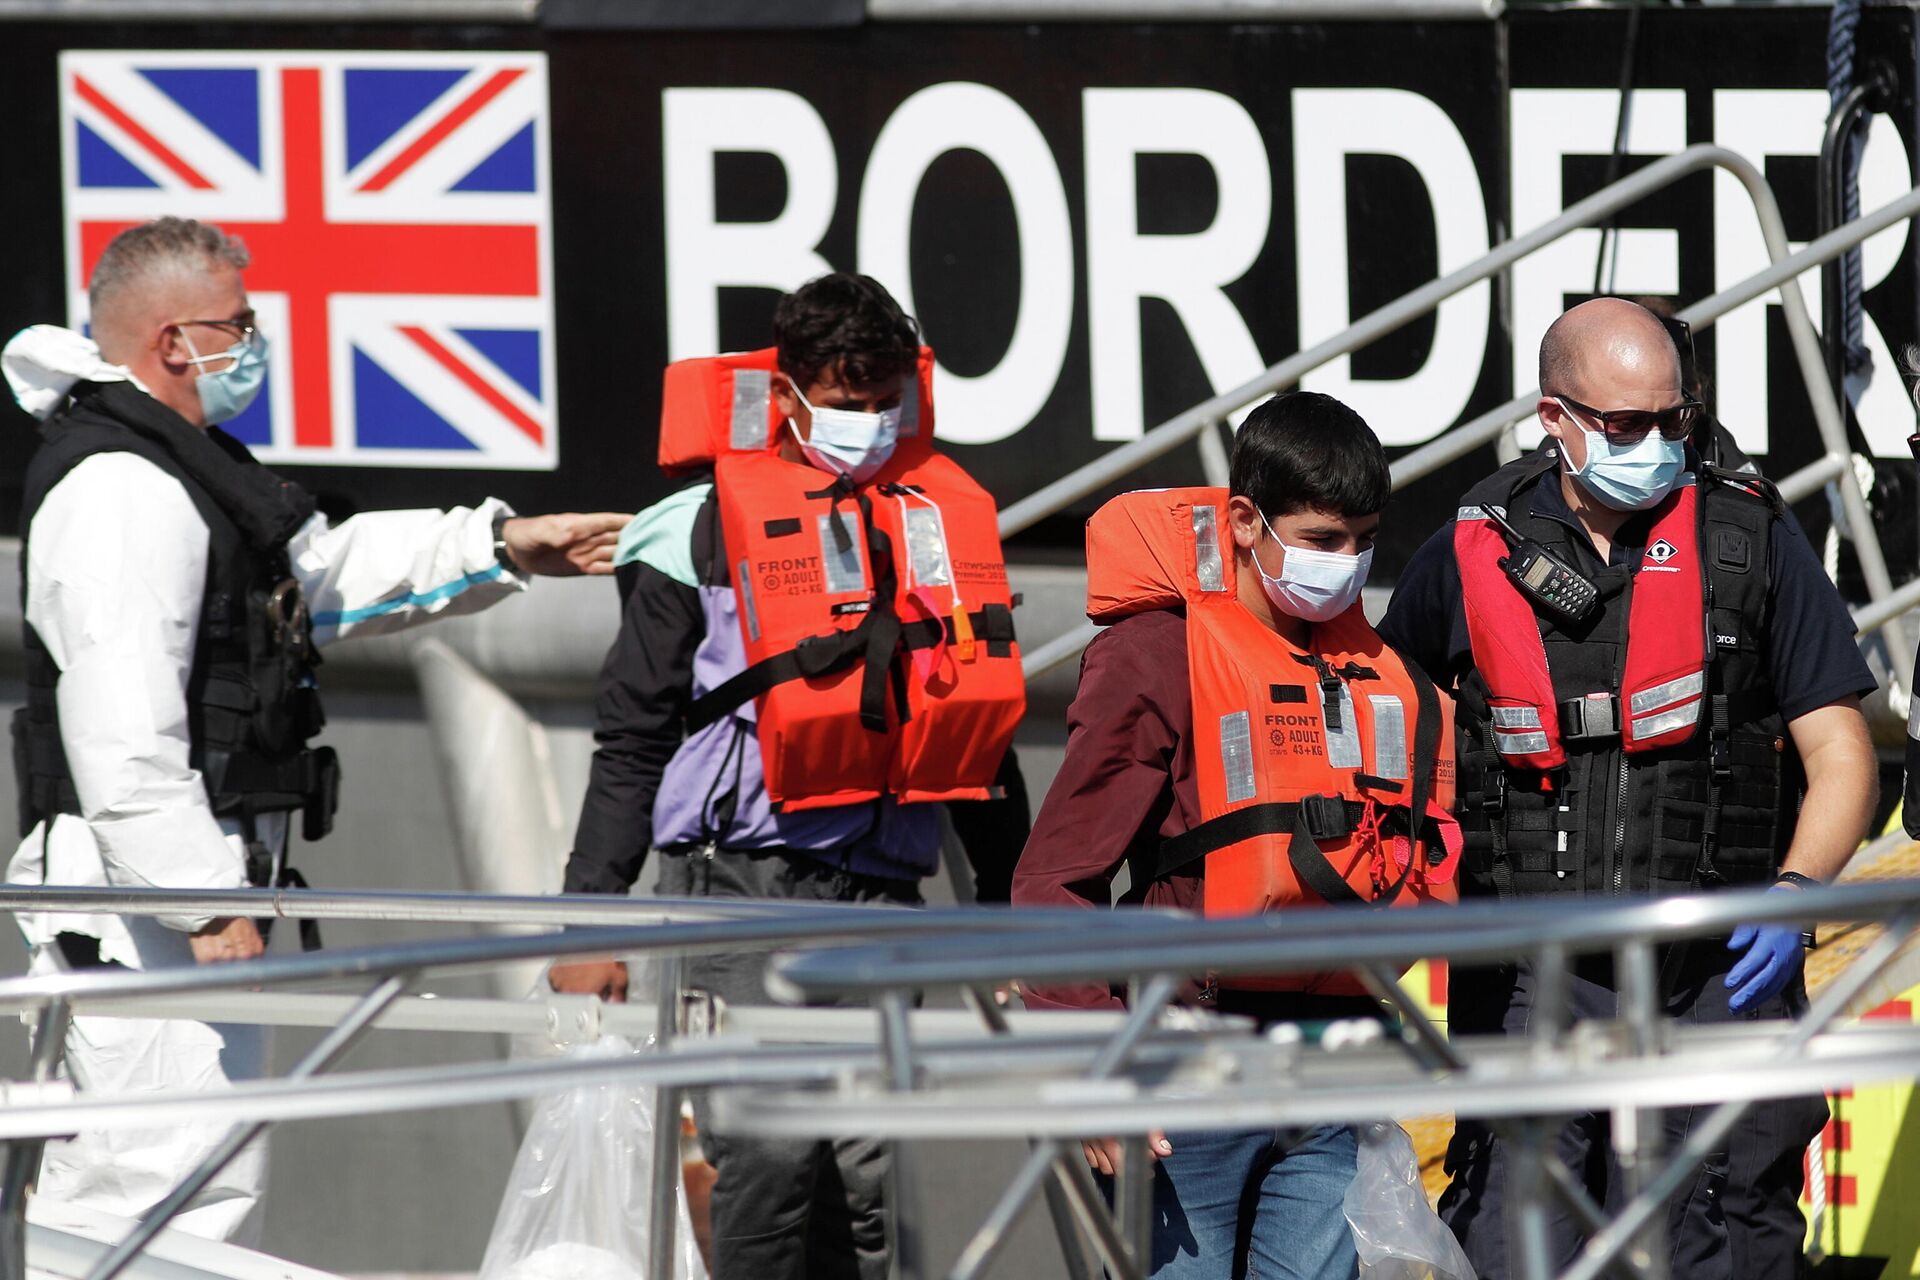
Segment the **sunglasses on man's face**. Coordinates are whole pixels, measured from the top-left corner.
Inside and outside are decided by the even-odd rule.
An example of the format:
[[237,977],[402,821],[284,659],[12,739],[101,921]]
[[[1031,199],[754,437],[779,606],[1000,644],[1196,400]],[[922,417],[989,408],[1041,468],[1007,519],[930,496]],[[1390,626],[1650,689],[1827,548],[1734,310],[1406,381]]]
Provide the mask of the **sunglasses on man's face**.
[[1660,410],[1624,409],[1605,411],[1594,408],[1565,395],[1555,395],[1554,399],[1567,408],[1596,422],[1612,444],[1626,446],[1637,444],[1655,429],[1668,441],[1680,441],[1688,438],[1701,421],[1705,406],[1689,397],[1676,405]]

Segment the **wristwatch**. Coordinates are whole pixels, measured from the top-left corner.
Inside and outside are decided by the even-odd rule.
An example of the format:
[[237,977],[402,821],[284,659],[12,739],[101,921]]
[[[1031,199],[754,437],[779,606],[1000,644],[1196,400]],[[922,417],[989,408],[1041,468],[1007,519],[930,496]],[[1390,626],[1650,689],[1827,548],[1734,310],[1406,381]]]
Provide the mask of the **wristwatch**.
[[513,558],[504,536],[504,526],[512,516],[510,512],[503,508],[495,512],[492,521],[492,537],[493,549],[497,562],[509,571],[518,575],[525,573]]
[[[1814,889],[1822,887],[1822,882],[1812,877],[1796,872],[1783,870],[1776,875],[1774,887],[1785,885],[1798,889]],[[1818,943],[1814,930],[1806,930],[1801,933],[1800,938],[1803,948],[1809,950],[1814,949]]]

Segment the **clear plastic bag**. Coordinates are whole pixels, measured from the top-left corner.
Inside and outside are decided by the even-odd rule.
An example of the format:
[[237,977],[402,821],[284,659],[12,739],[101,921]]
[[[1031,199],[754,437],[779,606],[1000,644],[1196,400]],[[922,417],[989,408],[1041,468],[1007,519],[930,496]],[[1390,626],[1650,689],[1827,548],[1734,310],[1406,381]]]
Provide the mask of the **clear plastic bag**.
[[1475,1280],[1475,1273],[1454,1237],[1428,1203],[1410,1136],[1396,1123],[1355,1125],[1358,1150],[1356,1175],[1345,1196],[1344,1207],[1360,1260],[1359,1275],[1366,1280]]
[[[580,1087],[539,1100],[509,1178],[477,1280],[645,1280],[648,1268],[654,1088],[617,1081]],[[684,1186],[679,1191],[673,1280],[706,1280],[706,1270],[695,1243]],[[615,1056],[636,1052],[623,1037],[606,1036],[567,1048],[568,1057]]]

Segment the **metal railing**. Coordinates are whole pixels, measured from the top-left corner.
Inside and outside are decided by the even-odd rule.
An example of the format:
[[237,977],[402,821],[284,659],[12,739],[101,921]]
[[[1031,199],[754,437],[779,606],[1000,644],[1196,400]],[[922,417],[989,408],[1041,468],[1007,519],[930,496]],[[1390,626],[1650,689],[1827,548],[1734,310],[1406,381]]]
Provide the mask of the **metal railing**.
[[[1753,890],[1649,901],[1476,903],[1445,910],[1379,913],[1331,909],[1211,922],[1164,912],[897,912],[745,902],[727,905],[748,918],[407,943],[154,972],[98,971],[0,981],[0,1010],[106,1013],[171,992],[173,1016],[206,1016],[265,999],[311,1023],[299,1002],[320,1000],[341,1020],[291,1076],[209,1093],[100,1098],[21,1088],[0,1107],[0,1139],[18,1152],[61,1132],[219,1121],[233,1126],[229,1152],[270,1122],[471,1105],[614,1081],[676,1091],[717,1086],[716,1121],[744,1133],[986,1138],[1022,1135],[1036,1143],[951,1274],[984,1275],[1021,1215],[1047,1186],[1065,1248],[1084,1230],[1113,1275],[1140,1276],[1149,1230],[1139,1177],[1149,1128],[1356,1122],[1449,1110],[1502,1122],[1538,1175],[1518,1187],[1527,1280],[1552,1276],[1530,1241],[1556,1199],[1590,1223],[1591,1241],[1564,1280],[1590,1280],[1612,1266],[1661,1277],[1659,1205],[1756,1099],[1920,1076],[1920,1029],[1868,1025],[1833,1031],[1920,926],[1920,884],[1870,882],[1784,895]],[[553,955],[613,954],[658,958],[654,1050],[627,1058],[500,1062],[323,1075],[344,1049],[388,1014],[420,976]],[[1798,1022],[1671,1028],[1660,1019],[1654,948],[1751,924],[1818,921],[1883,924],[1884,931]],[[1258,974],[1352,971],[1399,1014],[1401,1031],[1347,1048],[1265,1036],[1229,1018],[1172,1023],[1165,1007],[1187,973]],[[868,1034],[853,1043],[809,1044],[808,1020],[849,1010],[776,1010],[756,1035],[689,1044],[671,1018],[680,990],[677,960],[706,952],[794,945],[814,948],[776,960],[774,986],[791,996],[867,998]],[[1629,1116],[1679,1102],[1713,1104],[1668,1163],[1643,1147],[1625,1205],[1609,1218],[1546,1151],[1550,1117],[1594,1108]],[[1530,958],[1541,996],[1526,1039],[1443,1038],[1398,984],[1405,963],[1426,955],[1464,963]],[[1125,979],[1138,995],[1125,1015],[1074,1015],[1010,1022],[991,998],[990,983],[1010,976],[1032,981]],[[1568,1027],[1567,985],[1574,956],[1613,953],[1623,992],[1619,1023]],[[366,918],[530,919],[472,895],[363,895]],[[1090,1132],[1118,1133],[1139,1156],[1109,1210],[1066,1142]],[[678,1152],[666,1141],[653,1152],[655,1247],[672,1244]],[[14,910],[98,910],[107,891],[12,889],[5,905]],[[963,995],[979,1025],[913,1013],[914,994],[947,987]],[[124,912],[174,913],[187,895],[111,890]],[[274,993],[292,984],[347,980],[366,987],[358,997]],[[135,1255],[162,1220],[150,1221],[99,1264],[96,1280]],[[260,893],[193,894],[223,915],[254,910]],[[925,1275],[925,1258],[907,1244],[899,1262],[907,1280]],[[493,1030],[507,1002],[477,1001],[476,1018]],[[634,901],[634,918],[685,905]],[[189,1177],[162,1210],[184,1203],[197,1179]],[[895,1193],[895,1212],[913,1214],[913,1199]],[[647,1011],[622,1011],[634,1031]],[[319,908],[339,919],[345,902]]]
[[[882,1063],[830,1090],[722,1092],[716,1114],[741,1130],[793,1137],[1026,1134],[1038,1143],[949,1276],[972,1280],[996,1254],[1040,1178],[1075,1182],[1085,1169],[1058,1146],[1076,1135],[1116,1133],[1126,1141],[1115,1230],[1100,1251],[1114,1275],[1143,1276],[1150,1228],[1128,1205],[1147,1203],[1148,1131],[1350,1123],[1447,1111],[1505,1121],[1519,1168],[1508,1183],[1515,1219],[1516,1272],[1527,1280],[1592,1280],[1618,1266],[1651,1280],[1667,1277],[1664,1203],[1727,1138],[1754,1101],[1830,1089],[1820,1065],[1884,1080],[1920,1076],[1920,1030],[1829,1032],[1920,928],[1920,881],[1821,888],[1802,898],[1755,889],[1655,900],[1488,902],[1446,910],[1365,914],[1348,909],[1193,922],[1135,940],[1120,954],[1072,938],[938,939],[924,946],[862,945],[777,960],[770,988],[791,998],[868,998],[880,1010]],[[1138,1038],[1187,974],[1251,975],[1351,972],[1402,1014],[1399,1073],[1366,1062],[1303,1072],[1294,1044],[1261,1056],[1236,1046],[1215,1056],[1216,1079],[1169,1076],[1163,1064],[1128,1065]],[[1010,975],[1041,982],[1125,981],[1133,992],[1134,1040],[1122,1029],[1075,1089],[965,1077],[941,1078],[922,1063],[909,1033],[883,1031],[915,995],[944,987],[972,993]],[[1878,921],[1887,927],[1797,1022],[1676,1028],[1664,1023],[1657,948],[1762,922],[1810,926],[1815,921]],[[1444,956],[1456,964],[1512,960],[1531,961],[1537,998],[1521,1044],[1444,1038],[1402,991],[1396,975],[1417,956]],[[1624,1138],[1625,1202],[1609,1215],[1551,1152],[1556,1118],[1589,1110],[1611,1111]],[[1568,1029],[1573,958],[1611,953],[1621,998],[1618,1024],[1587,1038]],[[1558,1206],[1586,1225],[1587,1244],[1564,1274],[1551,1261],[1546,1223]],[[1712,1102],[1669,1158],[1660,1149],[1659,1108]]]
[[[1382,338],[1573,231],[1589,227],[1686,176],[1714,167],[1734,175],[1751,199],[1770,261],[1769,267],[1679,313],[1698,329],[1771,290],[1777,292],[1824,450],[1822,457],[1789,478],[1780,486],[1790,501],[1807,495],[1824,483],[1835,482],[1854,540],[1871,603],[1877,610],[1895,591],[1865,499],[1850,466],[1843,410],[1828,378],[1819,340],[1795,279],[1920,209],[1920,188],[1792,253],[1771,187],[1756,167],[1737,153],[1709,144],[1697,144],[1609,185],[1532,230],[1500,245],[1479,259],[1378,308],[1342,331],[1272,366],[1257,378],[1199,404],[1096,460],[1005,507],[1000,518],[1001,537],[1008,537],[1191,441],[1198,441],[1209,483],[1226,483],[1218,432],[1232,413],[1294,384],[1311,371]],[[1392,487],[1396,490],[1497,440],[1533,409],[1538,388],[1450,429],[1392,463]],[[1089,623],[1028,651],[1022,663],[1029,678],[1075,657],[1099,630]],[[1903,687],[1914,662],[1910,644],[1897,627],[1887,637],[1894,682]],[[1883,627],[1901,611],[1874,618],[1861,632]]]
[[[90,1000],[146,1001],[155,997],[351,980],[373,983],[276,1087],[305,1084],[324,1090],[336,1083],[317,1079],[354,1046],[422,974],[555,958],[614,954],[658,956],[660,993],[654,1019],[655,1045],[663,1049],[673,1039],[683,956],[902,934],[928,938],[950,928],[997,933],[1090,926],[1084,912],[888,911],[864,906],[791,909],[781,904],[739,904],[741,918],[675,922],[687,904],[618,899],[600,904],[564,898],[503,905],[468,895],[384,895],[389,901],[362,904],[361,912],[385,920],[410,911],[426,918],[513,923],[554,920],[552,908],[567,910],[575,922],[584,914],[624,914],[645,923],[543,934],[419,941],[201,966],[134,971],[97,969],[0,980],[0,1010],[37,1013],[35,1079],[44,1083],[53,1071],[74,1005]],[[282,917],[311,912],[340,919],[341,903],[306,903],[301,896],[249,890],[184,894],[168,890],[8,889],[4,906],[14,911],[99,910],[109,905],[126,914],[155,915],[202,909],[219,916],[245,915],[270,905]],[[269,1119],[251,1115],[232,1093],[213,1097],[209,1114],[234,1122],[223,1139],[90,1273],[90,1280],[113,1280],[262,1130]],[[0,1280],[24,1277],[24,1199],[43,1137],[28,1118],[60,1103],[9,1095],[0,1128],[8,1141],[0,1190]],[[673,1184],[657,1177],[650,1221],[656,1260],[670,1256],[675,1208]],[[81,1102],[119,1115],[146,1102],[138,1096],[110,1102]],[[664,1081],[659,1104],[661,1114],[678,1113],[680,1096]]]

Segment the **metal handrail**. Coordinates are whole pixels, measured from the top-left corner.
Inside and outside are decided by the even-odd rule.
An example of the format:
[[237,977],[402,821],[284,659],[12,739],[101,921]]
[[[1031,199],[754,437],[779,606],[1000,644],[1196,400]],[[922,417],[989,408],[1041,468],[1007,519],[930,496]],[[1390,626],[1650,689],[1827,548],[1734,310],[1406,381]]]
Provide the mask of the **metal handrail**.
[[1199,4],[1192,0],[867,0],[867,16],[872,21],[915,22],[1141,22],[1174,21],[1290,22],[1340,20],[1402,21],[1424,19],[1494,20],[1504,12],[1505,0],[1213,0]]
[[1091,945],[1071,934],[1038,933],[1019,938],[950,936],[906,944],[866,943],[776,957],[768,990],[790,1001],[969,985],[1009,978],[1040,984],[1139,977],[1165,972],[1231,975],[1327,972],[1441,956],[1460,963],[1490,963],[1550,945],[1569,956],[1606,950],[1625,938],[1650,944],[1732,931],[1744,924],[1811,924],[1817,921],[1886,922],[1920,909],[1920,881],[1860,881],[1784,894],[1758,888],[1607,902],[1542,900],[1476,901],[1438,910],[1380,912],[1366,907],[1336,907],[1233,918],[1178,921],[1128,939],[1124,949]]
[[[836,917],[849,911],[847,904],[645,897],[587,894],[532,896],[494,895],[473,892],[351,891],[288,889],[182,890],[123,887],[112,888],[0,884],[0,912],[106,914],[134,916],[226,917],[541,926],[614,926],[769,918]],[[882,904],[862,904],[859,911],[907,911]]]
[[[1303,375],[1400,329],[1449,298],[1504,271],[1518,261],[1574,231],[1593,225],[1686,176],[1711,168],[1722,168],[1739,180],[1752,201],[1770,260],[1777,262],[1788,255],[1788,237],[1766,177],[1747,158],[1720,146],[1702,143],[1656,161],[1575,203],[1551,220],[1494,248],[1476,261],[1432,281],[1380,307],[1325,340],[1284,359],[1248,382],[1200,403],[1116,449],[1006,506],[1000,513],[999,530],[1003,539],[1087,496],[1225,421],[1232,413],[1297,382]],[[1832,399],[1805,300],[1796,291],[1783,291],[1782,302],[1791,329],[1804,331],[1812,343],[1814,362],[1802,367],[1817,406],[1824,399],[1831,414]]]
[[[1920,185],[1889,203],[1808,243],[1802,249],[1735,284],[1678,312],[1698,332],[1737,308],[1838,257],[1874,235],[1920,213]],[[1531,414],[1540,394],[1537,387],[1454,428],[1440,438],[1393,461],[1390,469],[1395,490],[1499,439],[1511,427]],[[1777,482],[1783,497],[1791,503],[1809,495],[1822,484],[1850,472],[1850,451],[1842,431],[1822,456]],[[1919,580],[1879,594],[1854,612],[1856,635],[1868,635],[1920,603]],[[1904,638],[1888,647],[1895,652],[1895,680],[1903,684],[1912,662]]]
[[[1329,339],[1276,364],[1258,378],[1200,404],[1098,460],[1006,507],[1000,523],[1004,538],[1213,428],[1243,406],[1295,383],[1308,372],[1400,328],[1447,299],[1566,234],[1605,217],[1654,190],[1706,167],[1723,167],[1739,179],[1753,202],[1771,261],[1768,267],[1678,313],[1699,329],[1771,290],[1777,289],[1826,453],[1782,483],[1782,493],[1792,502],[1831,480],[1837,482],[1873,605],[1891,598],[1895,590],[1861,490],[1852,475],[1844,424],[1796,278],[1920,210],[1920,188],[1790,254],[1771,187],[1749,161],[1723,148],[1699,143],[1602,189],[1531,232],[1506,242],[1477,261],[1388,303]],[[1537,388],[1442,433],[1438,438],[1394,461],[1390,470],[1394,491],[1496,440],[1531,411],[1539,393]],[[1088,623],[1025,653],[1024,672],[1029,679],[1076,656],[1099,630]],[[1914,655],[1898,629],[1888,635],[1894,683],[1904,685]],[[1875,628],[1889,620],[1875,611]]]
[[[559,933],[418,940],[203,965],[147,969],[96,968],[0,979],[0,1011],[39,1009],[58,1001],[106,997],[128,998],[216,990],[227,987],[314,984],[427,972],[468,970],[524,960],[605,955],[689,955],[898,935],[930,938],[951,930],[1012,936],[1036,931],[1103,932],[1112,927],[1112,915],[1069,908],[1003,911],[960,908],[880,911],[865,905],[849,905],[802,913],[798,919],[775,912],[756,918],[572,929]],[[1154,912],[1155,927],[1177,921],[1180,916]],[[233,901],[220,914],[244,911]]]

